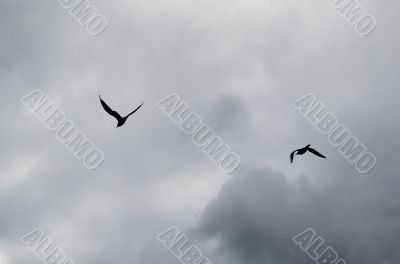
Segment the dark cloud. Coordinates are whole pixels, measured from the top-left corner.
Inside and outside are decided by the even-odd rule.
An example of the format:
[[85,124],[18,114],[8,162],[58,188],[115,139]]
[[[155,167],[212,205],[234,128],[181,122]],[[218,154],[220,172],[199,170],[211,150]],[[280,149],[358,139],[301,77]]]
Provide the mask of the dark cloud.
[[[198,227],[191,231],[206,248],[209,241],[215,240],[216,247],[209,253],[218,258],[222,259],[224,263],[309,263],[310,261],[302,251],[293,244],[292,238],[310,226],[326,240],[326,246],[332,246],[347,263],[390,263],[399,258],[394,246],[400,242],[398,238],[399,231],[396,222],[400,221],[399,206],[399,194],[388,190],[385,196],[383,188],[386,184],[372,178],[353,180],[348,180],[345,187],[341,177],[331,185],[321,187],[313,186],[306,178],[300,177],[293,181],[288,181],[284,175],[268,169],[245,171],[231,179],[222,189],[217,199],[208,206]],[[398,186],[400,180],[396,179],[394,184]],[[346,175],[351,178],[357,175]],[[327,176],[321,172],[321,177]]]

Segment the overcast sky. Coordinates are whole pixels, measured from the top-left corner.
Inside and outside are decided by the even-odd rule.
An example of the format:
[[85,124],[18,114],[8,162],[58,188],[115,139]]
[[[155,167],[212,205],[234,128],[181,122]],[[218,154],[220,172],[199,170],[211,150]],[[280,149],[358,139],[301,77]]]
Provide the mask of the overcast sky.
[[[400,262],[400,180],[399,169],[400,129],[398,71],[400,67],[399,2],[394,0],[380,1],[364,0],[360,3],[377,19],[377,29],[368,37],[360,36],[330,5],[328,0],[167,0],[93,0],[89,1],[108,19],[108,28],[98,37],[91,36],[56,0],[1,0],[0,5],[0,48],[1,126],[0,181],[0,264],[36,264],[43,263],[19,239],[28,232],[40,227],[77,264],[143,263],[150,264],[178,264],[178,260],[156,240],[156,235],[171,226],[176,226],[186,233],[214,264],[304,264],[313,262],[292,241],[292,237],[310,226],[349,264],[394,264]],[[156,101],[176,92],[241,158],[241,166],[233,175],[222,173],[157,106]],[[104,164],[96,170],[87,170],[21,102],[21,98],[36,89],[41,89],[105,154]],[[293,101],[311,92],[377,157],[377,167],[370,174],[360,174],[292,105]],[[116,122],[103,111],[98,99],[99,94],[120,113],[127,113],[145,100],[145,105],[121,128],[115,129]],[[329,158],[324,160],[311,156],[299,157],[292,166],[289,162],[289,152],[309,143]]]

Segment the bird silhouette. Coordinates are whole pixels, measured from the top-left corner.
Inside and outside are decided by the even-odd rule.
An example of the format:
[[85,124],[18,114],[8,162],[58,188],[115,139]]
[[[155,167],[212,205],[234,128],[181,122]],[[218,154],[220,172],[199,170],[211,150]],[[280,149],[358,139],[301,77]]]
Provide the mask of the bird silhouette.
[[311,146],[309,145],[306,146],[306,147],[293,151],[290,155],[290,159],[291,163],[293,163],[293,159],[295,155],[302,155],[306,153],[308,151],[319,157],[324,158],[326,159],[327,158],[320,153],[314,149],[309,147]]
[[99,94],[99,98],[102,105],[105,111],[110,115],[117,119],[118,123],[117,124],[117,128],[122,126],[123,125],[124,125],[128,118],[130,116],[140,109],[144,103],[144,102],[128,115],[124,117],[120,117],[122,116],[117,112],[111,109],[102,99],[100,95]]

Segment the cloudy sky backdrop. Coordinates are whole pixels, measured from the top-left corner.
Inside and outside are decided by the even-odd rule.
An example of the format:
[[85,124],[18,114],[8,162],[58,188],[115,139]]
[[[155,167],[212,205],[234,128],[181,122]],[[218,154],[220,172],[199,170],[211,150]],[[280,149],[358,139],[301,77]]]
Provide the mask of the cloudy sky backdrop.
[[[109,26],[103,34],[94,38],[55,0],[1,0],[0,5],[0,85],[1,89],[0,220],[0,264],[37,264],[42,263],[19,239],[34,228],[41,228],[77,264],[141,263],[152,264],[175,264],[179,261],[155,239],[156,235],[173,225],[184,231],[207,255],[214,264],[305,264],[313,262],[291,242],[293,236],[311,226],[350,264],[394,264],[400,262],[400,183],[398,151],[400,147],[399,82],[400,3],[394,0],[380,1],[365,0],[361,2],[379,23],[375,31],[370,37],[362,37],[340,17],[327,0],[113,0],[90,0],[108,20]],[[241,167],[232,175],[223,174],[156,105],[157,101],[172,93],[178,93],[241,157]],[[98,170],[88,171],[20,101],[22,97],[39,88],[105,152],[105,162]],[[362,175],[292,106],[292,102],[311,92],[377,156],[377,166],[370,174]],[[126,113],[146,99],[144,107],[121,128],[115,129],[115,120],[105,114],[99,103],[98,94],[121,113]],[[310,143],[327,156],[327,160],[302,156],[291,166],[288,155],[292,150]]]

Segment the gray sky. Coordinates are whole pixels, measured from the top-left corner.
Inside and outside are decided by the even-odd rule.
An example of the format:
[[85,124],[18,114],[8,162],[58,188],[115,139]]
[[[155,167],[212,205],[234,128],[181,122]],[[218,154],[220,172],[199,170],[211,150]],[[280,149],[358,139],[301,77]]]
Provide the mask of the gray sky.
[[[107,18],[109,25],[103,34],[93,38],[56,0],[46,1],[2,0],[0,4],[0,81],[2,110],[1,114],[0,195],[0,264],[33,264],[42,262],[19,239],[34,228],[40,228],[76,263],[102,264],[111,263],[179,263],[177,259],[156,240],[156,235],[173,225],[185,231],[215,264],[304,264],[313,262],[290,241],[297,234],[309,227],[313,228],[349,263],[380,264],[399,263],[400,225],[400,182],[398,164],[400,124],[398,98],[399,40],[399,1],[361,1],[378,22],[376,30],[369,37],[362,37],[330,6],[328,1],[288,0],[183,1],[179,0],[89,1]],[[175,92],[241,156],[241,167],[232,175],[223,174],[157,106],[155,102]],[[105,154],[104,164],[95,171],[88,171],[21,102],[21,98],[36,89],[41,89]],[[377,157],[377,167],[370,173],[362,176],[292,105],[293,101],[311,92]],[[146,99],[145,105],[121,128],[115,130],[115,120],[105,115],[98,100],[98,93],[120,113],[126,113]],[[300,157],[292,166],[289,162],[290,151],[310,143],[329,158],[324,160],[308,156]]]

